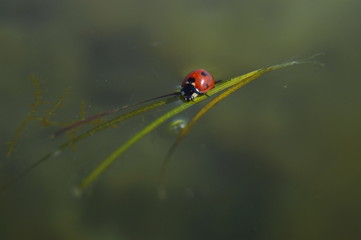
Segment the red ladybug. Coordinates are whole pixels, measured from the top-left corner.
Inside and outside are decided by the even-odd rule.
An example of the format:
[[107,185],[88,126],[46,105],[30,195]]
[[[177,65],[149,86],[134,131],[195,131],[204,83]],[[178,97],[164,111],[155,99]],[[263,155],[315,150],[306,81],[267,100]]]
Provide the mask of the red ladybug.
[[182,95],[186,101],[190,101],[192,100],[199,95],[201,95],[205,93],[214,87],[215,83],[214,79],[211,74],[207,71],[203,69],[198,69],[188,74],[185,78],[182,83],[182,87],[181,92]]

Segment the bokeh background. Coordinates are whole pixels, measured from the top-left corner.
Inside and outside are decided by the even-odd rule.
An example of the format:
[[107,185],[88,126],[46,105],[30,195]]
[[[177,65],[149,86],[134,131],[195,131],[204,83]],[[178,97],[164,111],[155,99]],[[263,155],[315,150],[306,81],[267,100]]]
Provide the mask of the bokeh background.
[[[10,157],[6,157],[6,143],[13,135],[34,101],[30,74],[40,80],[45,103],[39,113],[43,113],[69,88],[73,89],[61,108],[53,115],[53,120],[65,122],[78,119],[80,102],[84,102],[89,115],[129,103],[174,91],[188,72],[204,67],[218,79],[228,79],[258,68],[323,52],[319,59],[325,66],[301,65],[270,73],[246,86],[208,112],[185,139],[173,155],[167,179],[168,200],[161,200],[156,194],[160,164],[176,136],[167,130],[168,123],[143,139],[128,151],[78,199],[71,190],[103,159],[137,131],[162,113],[164,109],[138,117],[96,135],[78,144],[75,150],[68,150],[40,165],[0,196],[0,239],[150,239],[353,239],[361,239],[361,153],[361,93],[360,68],[361,46],[361,2],[357,0],[270,0],[217,1],[193,0],[157,1],[123,0],[90,1],[70,0],[0,0],[0,72],[1,140],[0,184],[6,184],[19,172],[64,142],[67,138],[49,139],[57,127],[45,127],[35,121],[30,123],[18,141],[16,152]],[[202,106],[197,106],[178,117],[189,120]]]

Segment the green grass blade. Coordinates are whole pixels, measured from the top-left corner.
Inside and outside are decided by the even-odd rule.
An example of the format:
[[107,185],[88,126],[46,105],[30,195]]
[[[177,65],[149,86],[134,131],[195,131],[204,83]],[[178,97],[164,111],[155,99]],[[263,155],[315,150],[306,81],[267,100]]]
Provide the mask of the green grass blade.
[[105,159],[81,182],[77,188],[77,191],[82,192],[103,172],[123,153],[130,147],[135,143],[168,119],[178,114],[188,108],[194,104],[194,102],[189,102],[181,105],[175,108],[158,118],[150,124],[136,134],[120,147]]
[[[121,155],[135,143],[168,119],[180,113],[195,104],[209,97],[203,95],[198,97],[192,102],[185,103],[171,110],[154,121],[147,126],[132,137],[111,154],[96,167],[77,187],[77,191],[81,193]],[[244,85],[268,72],[302,63],[301,61],[293,61],[256,70],[251,72],[221,83],[207,93],[208,96],[211,96],[220,92],[228,88],[231,88],[212,101],[204,108],[200,112],[190,125],[178,139],[175,145],[177,145],[198,119],[202,116],[217,103]],[[164,173],[168,160],[163,165],[162,170]],[[170,153],[174,150],[173,147]]]
[[221,86],[226,90],[212,100],[206,105],[197,113],[183,130],[179,133],[178,137],[175,142],[171,147],[168,152],[162,164],[161,169],[160,179],[161,185],[163,185],[167,167],[171,158],[171,156],[176,148],[179,144],[189,132],[195,124],[201,117],[218,103],[248,83],[256,79],[266,73],[275,70],[296,64],[295,62],[290,62],[288,63],[282,64],[256,70],[247,74],[234,78],[226,82]]

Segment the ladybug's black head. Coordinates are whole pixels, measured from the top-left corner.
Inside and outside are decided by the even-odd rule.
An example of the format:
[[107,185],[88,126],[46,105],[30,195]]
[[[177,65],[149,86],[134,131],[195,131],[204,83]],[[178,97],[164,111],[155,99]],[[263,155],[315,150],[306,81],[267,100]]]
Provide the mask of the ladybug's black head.
[[196,97],[201,94],[195,86],[191,84],[185,84],[181,90],[181,93],[185,100],[185,101],[189,101],[193,100]]

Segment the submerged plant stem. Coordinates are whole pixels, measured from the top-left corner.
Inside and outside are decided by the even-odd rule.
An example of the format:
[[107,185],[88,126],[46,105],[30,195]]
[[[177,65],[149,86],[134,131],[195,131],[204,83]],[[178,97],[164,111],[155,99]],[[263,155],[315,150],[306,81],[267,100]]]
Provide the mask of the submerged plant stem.
[[17,142],[28,125],[30,121],[34,120],[35,118],[36,113],[38,112],[41,105],[45,104],[44,100],[42,95],[44,91],[41,89],[39,80],[33,76],[31,76],[32,84],[33,82],[34,91],[33,96],[34,94],[34,102],[35,103],[31,104],[31,108],[30,111],[25,118],[20,124],[14,135],[11,140],[7,142],[8,146],[8,149],[6,155],[9,157],[15,150]]

